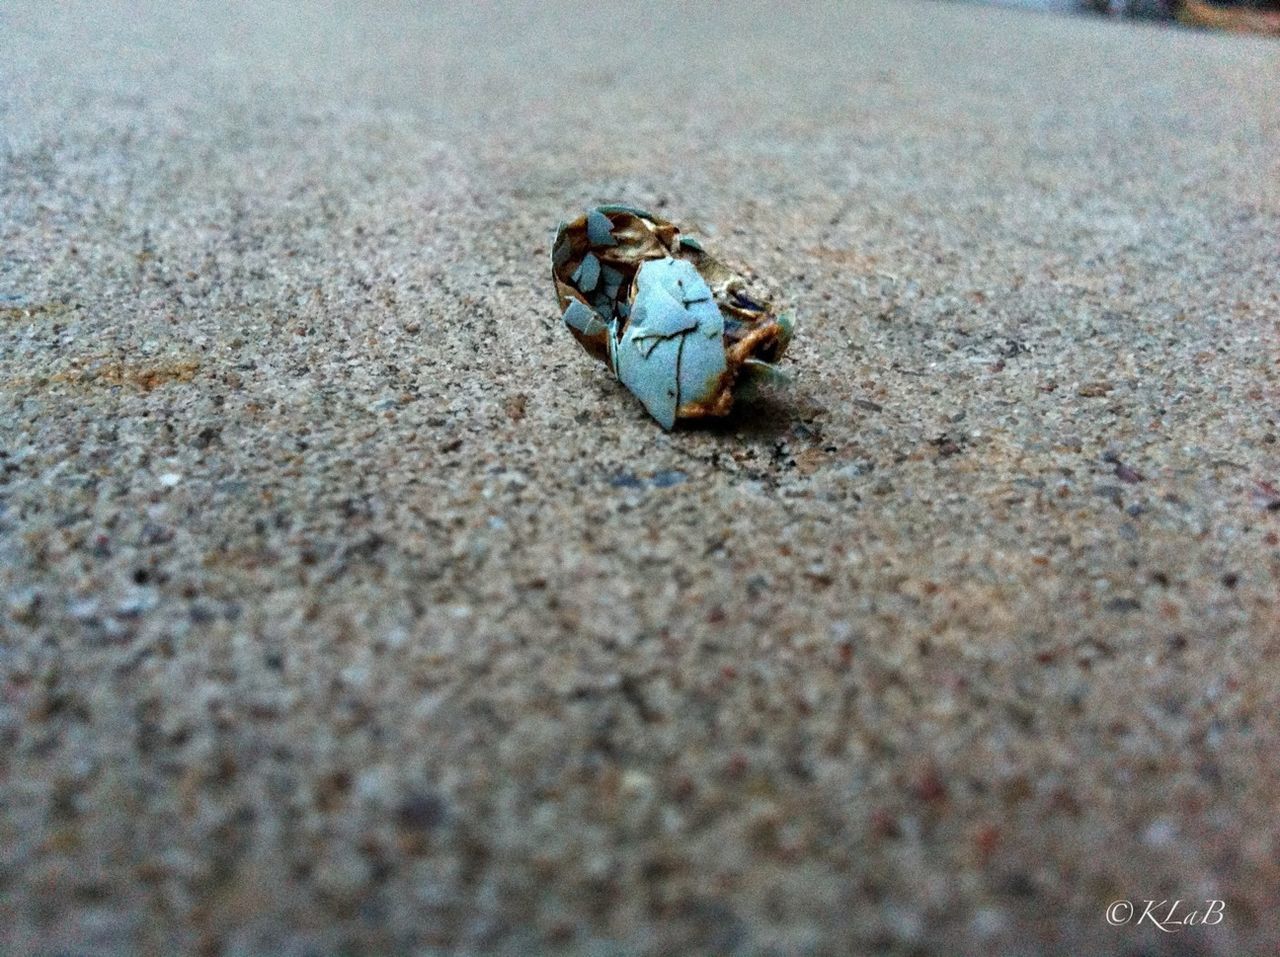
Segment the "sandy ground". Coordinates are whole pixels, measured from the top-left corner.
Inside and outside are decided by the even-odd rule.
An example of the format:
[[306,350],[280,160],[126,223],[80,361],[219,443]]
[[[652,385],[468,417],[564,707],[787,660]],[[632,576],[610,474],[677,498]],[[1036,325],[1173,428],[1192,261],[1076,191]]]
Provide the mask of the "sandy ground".
[[[1270,954],[1280,936],[1280,284],[1280,46],[1266,41],[939,3],[643,6],[629,12],[565,3],[421,9],[412,3],[17,3],[0,6],[0,949],[6,954],[958,954]],[[557,221],[607,199],[652,206],[777,283],[801,322],[789,364],[797,383],[717,425],[664,432],[557,325],[546,244]],[[1169,932],[1104,920],[1115,899],[1223,900],[1221,924]]]

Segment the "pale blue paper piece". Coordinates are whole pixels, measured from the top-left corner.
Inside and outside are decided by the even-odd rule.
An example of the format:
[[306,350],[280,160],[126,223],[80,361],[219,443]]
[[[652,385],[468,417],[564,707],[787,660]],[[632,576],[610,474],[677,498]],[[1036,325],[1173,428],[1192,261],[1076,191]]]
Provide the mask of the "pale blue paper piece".
[[594,290],[598,282],[600,274],[600,262],[593,254],[588,253],[570,278],[581,292],[588,293]]
[[688,261],[666,258],[644,262],[636,277],[636,291],[630,319],[621,338],[609,336],[610,359],[616,375],[665,429],[673,428],[680,405],[708,399],[718,387],[727,366],[723,342],[723,319],[705,282]]
[[607,327],[596,312],[578,300],[572,300],[563,314],[563,321],[570,327],[587,336],[593,336],[605,332]]
[[617,246],[617,241],[612,234],[612,222],[605,214],[596,209],[588,212],[586,218],[587,234],[589,242],[594,246]]

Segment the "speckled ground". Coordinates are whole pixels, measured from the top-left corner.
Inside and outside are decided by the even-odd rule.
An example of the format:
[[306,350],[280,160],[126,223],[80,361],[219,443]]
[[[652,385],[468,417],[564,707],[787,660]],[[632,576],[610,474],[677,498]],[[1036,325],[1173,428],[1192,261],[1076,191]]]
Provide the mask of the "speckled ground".
[[[16,2],[0,6],[0,951],[6,954],[947,954],[1271,954],[1280,935],[1280,129],[1280,46],[1266,41],[944,4],[669,5],[624,11],[564,3],[420,9],[409,3]],[[613,199],[653,206],[780,284],[802,321],[790,364],[797,383],[713,427],[664,432],[558,327],[546,261],[549,230],[586,205]],[[1105,924],[1110,901],[1223,899],[1222,924],[1173,932]]]

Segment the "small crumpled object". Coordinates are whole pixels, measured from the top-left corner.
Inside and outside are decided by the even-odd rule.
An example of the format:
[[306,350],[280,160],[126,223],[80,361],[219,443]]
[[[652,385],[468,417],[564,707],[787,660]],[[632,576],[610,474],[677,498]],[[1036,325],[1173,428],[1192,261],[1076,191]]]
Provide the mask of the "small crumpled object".
[[787,314],[777,313],[764,297],[748,291],[746,279],[707,253],[696,239],[681,236],[677,226],[647,211],[626,205],[603,205],[558,228],[552,248],[552,273],[564,322],[585,350],[606,364],[665,430],[673,427],[677,419],[727,415],[732,406],[735,388],[757,379],[786,379],[775,366],[790,342],[794,324]]

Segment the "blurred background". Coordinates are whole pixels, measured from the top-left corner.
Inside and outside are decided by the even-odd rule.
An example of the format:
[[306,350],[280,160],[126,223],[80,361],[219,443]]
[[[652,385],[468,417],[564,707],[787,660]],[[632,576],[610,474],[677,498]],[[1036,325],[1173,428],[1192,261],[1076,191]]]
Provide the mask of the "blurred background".
[[1163,0],[990,0],[993,4],[1063,13],[1078,13],[1182,22],[1190,25],[1249,32],[1280,34],[1280,2],[1274,0]]

